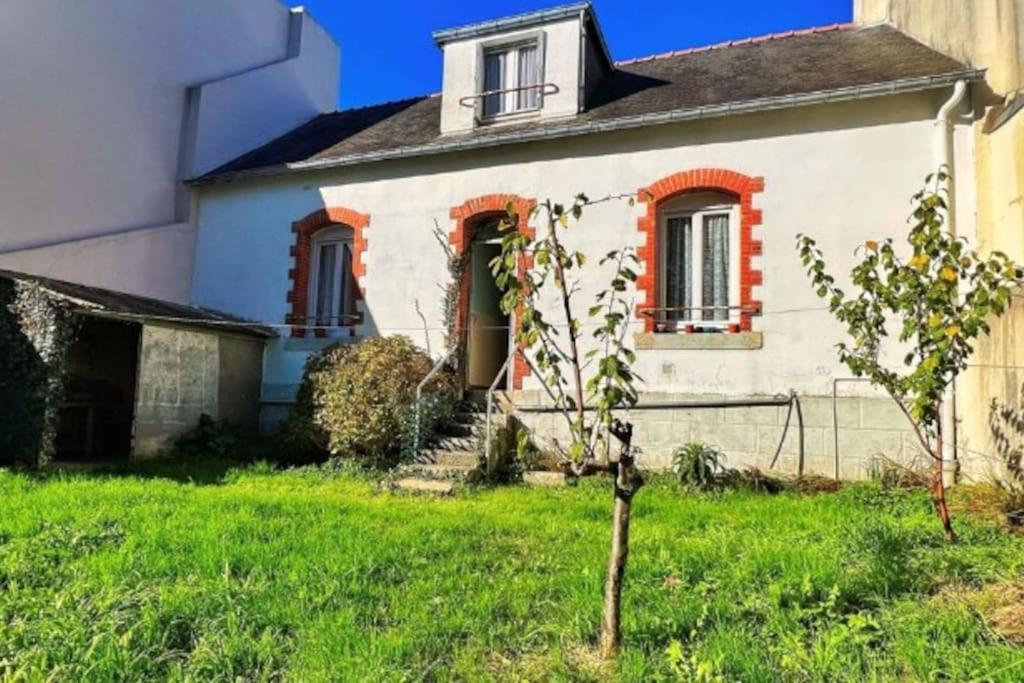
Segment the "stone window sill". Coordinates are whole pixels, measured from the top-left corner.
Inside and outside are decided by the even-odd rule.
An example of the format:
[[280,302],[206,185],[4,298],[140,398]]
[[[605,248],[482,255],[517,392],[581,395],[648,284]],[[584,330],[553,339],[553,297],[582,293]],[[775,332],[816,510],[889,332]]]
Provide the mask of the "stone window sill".
[[656,333],[636,333],[634,337],[636,350],[640,351],[647,350],[757,350],[763,348],[763,333],[751,331],[731,333],[678,333],[674,332]]

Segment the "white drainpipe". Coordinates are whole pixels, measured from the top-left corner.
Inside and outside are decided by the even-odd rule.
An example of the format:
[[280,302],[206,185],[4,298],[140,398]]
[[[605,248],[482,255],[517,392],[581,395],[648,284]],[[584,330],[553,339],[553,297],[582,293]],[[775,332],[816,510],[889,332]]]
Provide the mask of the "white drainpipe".
[[[955,109],[962,101],[966,92],[966,83],[963,79],[955,82],[952,95],[939,109],[934,124],[934,155],[933,172],[942,169],[951,176],[944,184],[947,191],[947,198],[946,226],[951,235],[956,235],[954,184],[952,173],[954,165],[954,155],[952,115]],[[955,383],[950,383],[945,392],[941,410],[941,420],[943,476],[946,485],[952,485],[956,481],[959,469],[956,435]]]

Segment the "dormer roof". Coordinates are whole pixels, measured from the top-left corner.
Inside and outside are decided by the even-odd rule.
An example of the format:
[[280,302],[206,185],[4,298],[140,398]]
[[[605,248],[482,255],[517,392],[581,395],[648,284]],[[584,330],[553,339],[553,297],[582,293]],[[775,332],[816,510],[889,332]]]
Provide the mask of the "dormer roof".
[[612,65],[611,55],[600,28],[595,9],[590,2],[577,2],[545,9],[528,12],[491,20],[435,31],[432,35],[435,44],[439,47],[454,41],[483,37],[540,26],[566,19],[580,17],[599,45],[601,53],[608,65]]

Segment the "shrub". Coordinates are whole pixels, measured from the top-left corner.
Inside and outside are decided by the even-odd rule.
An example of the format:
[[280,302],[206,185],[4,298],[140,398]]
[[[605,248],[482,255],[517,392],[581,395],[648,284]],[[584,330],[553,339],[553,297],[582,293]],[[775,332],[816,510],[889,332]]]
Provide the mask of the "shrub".
[[225,420],[218,421],[203,413],[196,428],[178,437],[175,443],[175,453],[188,457],[223,458],[238,457],[240,448],[243,442],[242,432],[234,425]]
[[[294,412],[297,417],[288,428],[293,438],[315,447],[323,446],[333,456],[353,458],[372,466],[390,466],[396,461],[403,442],[403,425],[414,406],[416,386],[431,370],[434,362],[405,336],[371,338],[354,345],[329,347],[308,362]],[[427,386],[424,393],[434,407],[432,414],[453,413],[458,396],[455,379],[451,372],[440,372]],[[448,407],[444,410],[437,407],[440,402]],[[307,430],[299,434],[294,433],[297,428]]]
[[704,491],[709,490],[716,484],[718,475],[724,472],[724,454],[713,446],[698,442],[691,442],[676,450],[672,459],[672,470],[682,485],[690,489]]
[[317,423],[315,417],[315,380],[320,374],[341,363],[351,350],[352,346],[332,345],[315,354],[310,355],[306,362],[295,402],[288,417],[281,425],[277,435],[277,450],[282,461],[292,464],[307,464],[325,460],[329,455],[327,434]]

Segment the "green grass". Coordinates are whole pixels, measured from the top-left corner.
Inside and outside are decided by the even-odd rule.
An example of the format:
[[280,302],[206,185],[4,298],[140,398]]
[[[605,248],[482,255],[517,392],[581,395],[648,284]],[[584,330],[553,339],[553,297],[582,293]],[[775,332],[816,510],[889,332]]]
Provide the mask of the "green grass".
[[1024,649],[1004,641],[960,595],[971,588],[1024,576],[1024,539],[960,518],[961,544],[945,546],[925,495],[858,486],[830,495],[807,497],[742,493],[694,496],[663,483],[643,488],[635,501],[631,555],[624,598],[624,648],[614,668],[602,668],[595,658],[611,503],[606,480],[560,490],[510,488],[465,493],[454,499],[433,500],[376,493],[372,484],[352,478],[255,470],[230,473],[217,483],[187,483],[152,470],[147,476],[60,475],[40,479],[0,471],[0,680],[199,680],[678,680],[821,680],[1024,681]]

